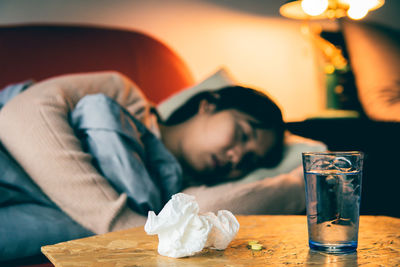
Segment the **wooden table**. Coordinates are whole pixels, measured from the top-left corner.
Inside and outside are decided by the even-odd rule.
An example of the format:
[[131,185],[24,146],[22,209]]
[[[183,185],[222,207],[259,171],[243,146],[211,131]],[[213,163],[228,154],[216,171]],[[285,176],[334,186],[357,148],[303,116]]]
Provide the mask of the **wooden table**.
[[[193,267],[206,266],[288,266],[295,265],[316,266],[330,263],[334,266],[400,266],[400,219],[382,216],[361,216],[360,222],[359,243],[358,251],[352,254],[344,255],[331,255],[310,251],[308,247],[306,216],[237,216],[240,223],[240,229],[237,235],[225,251],[220,251],[205,249],[195,256],[177,259],[159,255],[157,251],[158,241],[157,236],[150,236],[145,233],[142,226],[135,228],[42,247],[42,251],[55,266],[100,266],[104,267],[135,266],[158,266],[167,267],[189,266]],[[256,240],[263,245],[263,249],[259,251],[250,250],[247,245],[249,240]]]

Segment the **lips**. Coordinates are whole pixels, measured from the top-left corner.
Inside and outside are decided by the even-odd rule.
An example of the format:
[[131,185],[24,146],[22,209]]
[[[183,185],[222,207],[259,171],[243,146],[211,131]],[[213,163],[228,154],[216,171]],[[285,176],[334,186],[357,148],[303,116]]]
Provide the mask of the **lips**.
[[213,168],[217,171],[226,171],[230,169],[231,168],[231,164],[228,164],[230,163],[223,160],[216,155],[214,155],[216,154],[212,155],[212,162]]

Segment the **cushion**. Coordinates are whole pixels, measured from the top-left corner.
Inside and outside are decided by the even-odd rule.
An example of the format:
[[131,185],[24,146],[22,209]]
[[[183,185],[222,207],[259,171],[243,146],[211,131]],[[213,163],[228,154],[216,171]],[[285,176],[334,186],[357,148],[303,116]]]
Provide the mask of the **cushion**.
[[243,178],[234,183],[248,183],[263,179],[269,177],[273,177],[282,174],[291,172],[295,169],[302,165],[302,152],[315,152],[328,150],[327,149],[326,145],[318,141],[302,137],[286,132],[285,143],[282,161],[274,168],[261,168],[254,171],[249,174]]
[[158,104],[157,108],[162,119],[166,119],[180,106],[184,103],[191,97],[196,94],[203,91],[217,89],[227,86],[232,85],[236,83],[228,71],[224,68],[220,68],[214,73],[197,84],[174,94],[162,101]]
[[[256,170],[235,183],[248,183],[268,177],[272,177],[284,173],[289,173],[297,167],[300,166],[302,161],[301,156],[301,152],[321,151],[326,150],[326,146],[323,143],[297,136],[287,132],[286,134],[284,152],[284,158],[280,164],[273,168],[266,169],[264,168]],[[238,84],[226,68],[221,68],[216,71],[192,87],[186,88],[186,89],[175,94],[163,101],[158,106],[158,110],[162,119],[166,119],[169,115],[189,98],[195,94],[202,91],[217,89],[226,86]]]
[[343,30],[350,61],[355,77],[357,89],[360,101],[367,116],[374,120],[395,121],[400,121],[400,32],[393,29],[378,25],[359,21],[343,21]]

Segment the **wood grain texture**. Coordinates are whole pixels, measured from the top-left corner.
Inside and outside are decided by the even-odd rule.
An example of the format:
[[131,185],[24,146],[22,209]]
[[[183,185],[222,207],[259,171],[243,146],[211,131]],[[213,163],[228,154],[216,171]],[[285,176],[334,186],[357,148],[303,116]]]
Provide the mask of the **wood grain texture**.
[[[357,253],[342,255],[330,255],[309,250],[307,232],[306,216],[237,216],[240,223],[240,229],[237,235],[225,251],[206,249],[195,256],[177,259],[162,256],[157,253],[158,240],[157,236],[150,236],[140,227],[42,247],[42,251],[56,267],[89,266],[116,267],[129,266],[133,267],[146,266],[174,267],[187,266],[197,267],[204,266],[289,266],[293,265],[310,266],[317,266],[327,264],[331,266],[400,266],[400,219],[382,216],[361,216],[360,223],[359,244]],[[251,240],[256,240],[263,245],[263,249],[259,251],[250,250],[247,243]]]

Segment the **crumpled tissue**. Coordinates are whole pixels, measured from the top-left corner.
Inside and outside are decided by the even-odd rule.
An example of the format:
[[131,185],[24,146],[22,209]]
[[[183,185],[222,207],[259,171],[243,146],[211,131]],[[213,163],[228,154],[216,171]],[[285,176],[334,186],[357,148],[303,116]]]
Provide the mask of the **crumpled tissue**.
[[149,211],[147,220],[144,228],[147,234],[152,235],[157,234],[159,239],[158,252],[160,255],[177,258],[191,256],[207,247],[214,249],[221,250],[225,249],[236,235],[239,229],[239,224],[236,218],[230,211],[224,210],[218,211],[217,215],[211,212],[199,214],[199,207],[193,196],[182,193],[179,193],[172,196],[157,216],[153,211]]

